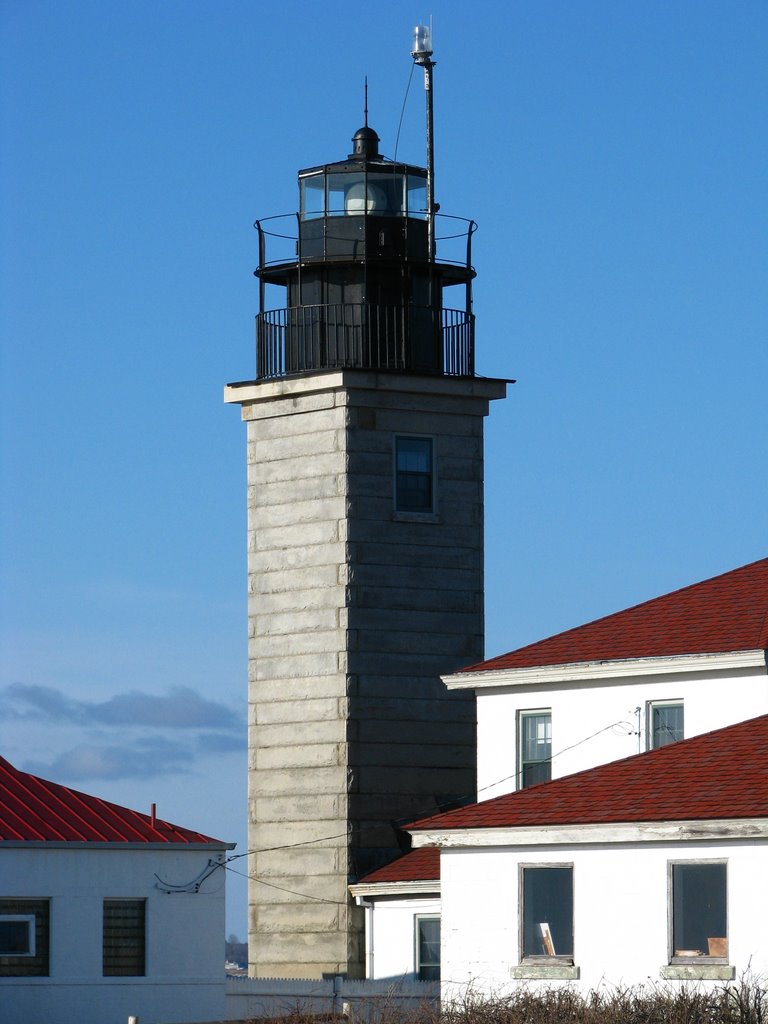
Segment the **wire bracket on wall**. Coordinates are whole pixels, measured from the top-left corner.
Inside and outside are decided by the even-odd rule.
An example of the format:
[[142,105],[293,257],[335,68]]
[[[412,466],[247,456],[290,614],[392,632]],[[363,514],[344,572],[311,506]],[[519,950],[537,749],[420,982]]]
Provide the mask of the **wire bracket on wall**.
[[155,887],[168,894],[175,893],[198,893],[204,881],[214,873],[219,868],[223,866],[220,862],[214,861],[209,859],[207,865],[194,879],[187,883],[177,885],[166,882],[159,877],[159,875],[155,874],[156,881]]

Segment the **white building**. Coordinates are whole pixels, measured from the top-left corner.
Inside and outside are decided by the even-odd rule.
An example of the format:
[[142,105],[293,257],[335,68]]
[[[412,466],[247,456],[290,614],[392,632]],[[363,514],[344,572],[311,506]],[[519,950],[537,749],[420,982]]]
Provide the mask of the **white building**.
[[477,995],[502,995],[523,980],[530,984],[574,983],[588,991],[602,985],[628,986],[686,981],[722,983],[750,970],[755,976],[768,976],[768,943],[764,924],[768,907],[768,715],[428,819],[410,827],[415,847],[440,847],[443,995],[449,998],[470,989]]
[[764,559],[690,586],[443,677],[448,689],[474,689],[477,696],[477,797],[482,800],[724,726],[768,712],[768,673],[765,662],[768,645],[768,559]]
[[[607,795],[583,771],[645,750],[657,757],[668,744],[768,713],[768,558],[479,664],[444,679],[450,689],[476,689],[478,712],[478,809],[497,807],[483,802],[508,792],[525,800],[532,816],[522,832],[500,821],[472,831],[461,829],[444,840],[430,831],[433,822],[448,821],[444,816],[420,823],[412,854],[360,880],[351,892],[367,902],[368,949],[373,952],[372,977],[396,964],[403,973],[418,971],[417,884],[441,893],[442,912],[435,903],[430,913],[443,915],[442,974],[444,983],[468,984],[487,992],[511,981],[571,979],[589,987],[601,981],[731,977],[735,963],[745,968],[745,959],[710,959],[708,949],[689,963],[671,954],[655,963],[666,940],[666,888],[659,919],[658,871],[671,872],[675,858],[727,859],[740,878],[749,878],[755,864],[768,868],[764,844],[744,844],[741,823],[724,832],[722,822],[704,822],[693,802],[649,826],[629,813],[608,823],[599,818]],[[564,960],[553,937],[553,952],[534,962],[522,953],[518,910],[524,867],[563,865],[544,879],[575,877],[574,916],[581,907],[577,962]],[[573,789],[533,785],[572,774],[591,787],[594,803],[584,818],[571,820]],[[549,792],[568,794],[564,817],[554,832],[536,810]],[[625,931],[638,912],[646,916],[631,964],[623,957]],[[748,923],[739,922],[736,951],[759,945]],[[424,842],[443,848],[439,863],[413,859],[425,853]],[[642,775],[649,799],[657,792],[654,775]],[[610,922],[611,939],[597,941],[600,921]],[[627,772],[642,773],[645,760],[629,759]],[[616,890],[607,898],[602,882],[616,876]],[[697,819],[696,826],[679,827],[675,814],[682,820]],[[733,926],[739,904],[732,902],[728,918]],[[728,877],[729,892],[738,893],[740,883]],[[751,964],[766,958],[764,942]],[[686,791],[690,799],[701,779]],[[673,748],[682,757],[687,745]],[[731,783],[731,764],[723,776]]]
[[408,853],[395,861],[371,873],[349,888],[358,905],[365,908],[366,962],[366,979],[377,979],[438,981],[440,977],[440,857],[438,848],[425,847]]
[[234,846],[19,771],[0,757],[0,1003],[3,1024],[50,1021],[59,1024],[123,1024],[133,1014],[145,1024],[223,1018],[225,1006],[224,944],[225,922],[225,857]]

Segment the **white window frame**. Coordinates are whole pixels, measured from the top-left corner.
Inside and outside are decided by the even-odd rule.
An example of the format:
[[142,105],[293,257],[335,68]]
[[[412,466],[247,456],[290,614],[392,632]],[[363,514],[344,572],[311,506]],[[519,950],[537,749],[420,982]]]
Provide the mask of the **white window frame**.
[[[680,739],[685,738],[685,715],[684,702],[681,697],[680,699],[670,699],[650,701],[646,703],[646,750],[660,749],[664,744],[654,745],[654,735],[653,714],[655,709],[667,707],[680,707],[683,715],[683,734]],[[679,740],[671,740],[670,743],[679,742]]]
[[416,979],[419,980],[421,972],[422,966],[433,967],[437,966],[438,978],[433,980],[439,981],[440,977],[441,961],[441,949],[439,954],[437,964],[422,964],[420,954],[419,929],[420,922],[425,921],[437,921],[439,927],[441,923],[441,914],[414,914],[414,971]]
[[[523,783],[525,765],[530,765],[538,763],[549,763],[550,769],[550,781],[552,777],[551,767],[552,763],[552,707],[545,708],[519,709],[517,713],[516,774],[516,789],[520,790],[526,788]],[[549,740],[550,750],[550,758],[537,761],[524,761],[523,755],[524,751],[524,723],[525,719],[538,716],[549,716],[550,736]]]
[[10,951],[4,951],[0,948],[0,956],[17,958],[26,957],[34,957],[36,954],[35,944],[36,918],[34,914],[0,914],[0,922],[8,922],[12,923],[25,922],[28,926],[27,932],[28,938],[28,948],[26,952]]
[[[393,435],[392,455],[393,477],[393,506],[395,514],[398,518],[407,519],[415,518],[420,520],[437,518],[437,437],[434,435],[414,433],[398,432]],[[402,440],[428,441],[430,445],[430,480],[431,488],[429,509],[403,509],[399,508],[398,489],[398,442]]]
[[[700,964],[727,965],[729,961],[730,940],[729,935],[728,860],[723,858],[711,859],[676,859],[668,862],[668,961],[669,965]],[[708,865],[725,867],[725,890],[723,895],[725,904],[725,936],[716,937],[726,939],[726,956],[700,953],[690,956],[681,955],[675,950],[674,941],[675,931],[674,908],[674,867],[682,867],[705,866]]]

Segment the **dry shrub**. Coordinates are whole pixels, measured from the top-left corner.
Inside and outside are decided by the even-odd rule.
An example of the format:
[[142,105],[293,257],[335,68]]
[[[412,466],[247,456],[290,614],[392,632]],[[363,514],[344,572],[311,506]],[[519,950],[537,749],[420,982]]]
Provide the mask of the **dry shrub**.
[[490,1000],[470,997],[441,1011],[441,1024],[768,1024],[768,989],[764,984],[745,978],[735,985],[706,990],[686,985],[676,989],[661,987],[596,991],[583,995],[570,987],[540,991],[521,989],[507,997]]
[[[470,993],[462,1000],[440,1010],[427,1002],[417,1009],[404,1009],[396,999],[361,1001],[356,1003],[348,1024],[768,1024],[768,983],[746,976],[736,983],[706,990],[694,986],[637,988],[594,991],[584,995],[569,987],[545,990],[535,990],[521,987],[511,995],[500,998],[481,998]],[[330,1014],[308,1014],[298,1012],[274,1019],[281,1024],[322,1024],[339,1021],[340,1017]],[[262,1018],[252,1024],[267,1024]]]

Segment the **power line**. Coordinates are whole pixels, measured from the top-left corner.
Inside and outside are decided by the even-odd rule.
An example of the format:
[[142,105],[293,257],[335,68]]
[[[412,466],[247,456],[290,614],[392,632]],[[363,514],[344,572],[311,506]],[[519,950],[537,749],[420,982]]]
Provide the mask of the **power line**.
[[[322,842],[329,842],[333,840],[348,838],[351,830],[348,829],[342,833],[318,837],[289,844],[284,844],[266,848],[251,849],[228,858],[227,863],[253,854],[277,852]],[[552,755],[549,759],[551,761],[565,753],[591,740],[606,731],[620,725],[628,725],[624,720],[618,720],[607,725],[602,728]],[[513,779],[518,780],[523,771],[517,770],[509,775],[478,789],[478,794]],[[389,830],[393,827],[388,824],[378,824],[356,830],[358,835]],[[422,812],[416,812],[412,820],[417,820],[422,816]],[[423,815],[433,813],[433,808],[423,810]],[[243,875],[266,884],[270,884],[250,875]]]

